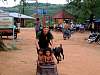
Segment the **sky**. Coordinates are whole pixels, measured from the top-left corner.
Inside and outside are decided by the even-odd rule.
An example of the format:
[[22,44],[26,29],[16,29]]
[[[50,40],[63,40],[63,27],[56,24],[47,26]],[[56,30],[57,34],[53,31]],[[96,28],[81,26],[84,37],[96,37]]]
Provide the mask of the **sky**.
[[[4,2],[1,0],[0,1],[0,7],[12,7],[18,4],[19,4],[20,0],[16,0],[16,2],[13,1],[15,0],[8,0]],[[38,2],[44,3],[48,3],[46,2],[53,4],[66,4],[66,0],[38,0]],[[28,0],[26,1],[31,3],[32,2],[36,2],[33,0]]]

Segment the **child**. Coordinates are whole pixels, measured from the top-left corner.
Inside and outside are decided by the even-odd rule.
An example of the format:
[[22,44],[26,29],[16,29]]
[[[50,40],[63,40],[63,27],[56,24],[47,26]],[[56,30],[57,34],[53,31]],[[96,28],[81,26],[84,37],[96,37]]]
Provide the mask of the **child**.
[[51,50],[47,50],[46,52],[45,59],[45,63],[48,64],[54,64],[53,58]]
[[44,63],[44,57],[43,52],[44,51],[40,50],[38,52],[38,64],[40,64],[40,65]]

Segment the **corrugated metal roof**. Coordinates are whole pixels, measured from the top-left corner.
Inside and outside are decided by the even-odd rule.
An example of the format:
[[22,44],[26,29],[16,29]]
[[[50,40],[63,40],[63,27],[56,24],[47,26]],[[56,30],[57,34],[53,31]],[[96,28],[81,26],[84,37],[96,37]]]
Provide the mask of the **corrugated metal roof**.
[[4,11],[2,10],[0,10],[0,13],[4,13]]
[[22,14],[17,13],[15,12],[11,12],[13,13],[9,13],[8,12],[9,16],[17,18],[21,18],[30,19],[35,19],[35,18]]

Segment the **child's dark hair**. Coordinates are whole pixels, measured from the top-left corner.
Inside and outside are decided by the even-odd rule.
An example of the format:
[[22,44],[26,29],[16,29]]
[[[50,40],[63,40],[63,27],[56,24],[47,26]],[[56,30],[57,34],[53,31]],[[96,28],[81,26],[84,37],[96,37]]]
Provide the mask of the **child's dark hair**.
[[39,49],[38,52],[39,55],[39,52],[43,52],[43,50],[41,49]]
[[51,48],[47,48],[46,52],[49,51],[50,51],[50,55],[52,55],[52,53]]

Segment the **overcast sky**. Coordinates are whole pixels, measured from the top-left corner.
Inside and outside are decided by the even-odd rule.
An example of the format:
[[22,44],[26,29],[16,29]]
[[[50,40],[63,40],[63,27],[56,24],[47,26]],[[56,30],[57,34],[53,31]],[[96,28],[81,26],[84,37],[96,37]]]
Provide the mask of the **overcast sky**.
[[[20,0],[16,0],[16,2],[13,1],[15,0],[8,0],[4,2],[1,1],[3,0],[0,0],[0,7],[11,7],[16,5],[19,4]],[[56,4],[66,4],[66,0],[38,0],[38,2],[44,3],[48,3],[47,2],[49,3]],[[36,2],[33,0],[26,0],[29,2],[34,2],[32,1]]]

